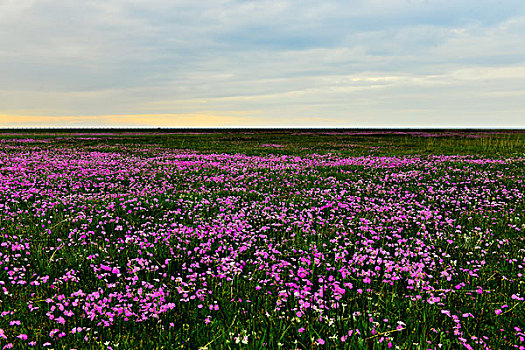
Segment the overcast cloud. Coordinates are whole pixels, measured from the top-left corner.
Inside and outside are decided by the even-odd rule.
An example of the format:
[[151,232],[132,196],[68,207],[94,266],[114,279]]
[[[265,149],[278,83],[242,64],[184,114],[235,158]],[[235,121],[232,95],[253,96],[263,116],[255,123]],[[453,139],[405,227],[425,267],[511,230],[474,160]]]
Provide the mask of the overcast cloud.
[[0,126],[143,126],[186,127],[191,126],[418,127],[525,127],[525,1],[470,0],[278,1],[112,0],[88,1],[44,0],[0,0]]

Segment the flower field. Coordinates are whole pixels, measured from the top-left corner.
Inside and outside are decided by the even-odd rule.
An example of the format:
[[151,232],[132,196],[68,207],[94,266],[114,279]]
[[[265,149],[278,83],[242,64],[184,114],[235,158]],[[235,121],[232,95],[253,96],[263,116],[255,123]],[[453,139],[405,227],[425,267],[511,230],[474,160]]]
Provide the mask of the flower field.
[[[2,136],[0,147],[0,349],[260,349],[506,349],[525,349],[525,159],[522,138],[487,141],[473,136],[455,141],[485,147],[484,152],[469,154],[439,152],[439,144],[427,135],[416,136],[422,151],[403,152],[411,140],[393,135],[379,148],[367,144],[366,136],[342,136],[325,148],[293,147],[282,139],[249,139],[243,144],[228,138],[232,152],[221,151],[222,144],[195,144],[201,135],[187,135],[185,144],[174,147],[163,142],[164,134],[146,139],[90,135],[67,138],[52,136]],[[496,152],[511,145],[511,152]]]

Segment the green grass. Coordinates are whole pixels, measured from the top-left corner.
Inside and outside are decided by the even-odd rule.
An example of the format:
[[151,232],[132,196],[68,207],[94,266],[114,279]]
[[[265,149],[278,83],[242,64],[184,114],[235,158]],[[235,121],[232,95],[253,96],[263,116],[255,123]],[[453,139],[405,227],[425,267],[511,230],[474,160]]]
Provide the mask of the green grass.
[[[460,348],[454,320],[441,311],[446,310],[459,317],[464,337],[475,348],[485,348],[470,337],[482,338],[489,349],[503,349],[525,344],[515,327],[525,329],[525,305],[510,296],[525,295],[525,281],[522,275],[525,262],[525,200],[525,133],[513,132],[491,133],[473,132],[425,136],[418,134],[331,135],[277,130],[253,133],[215,132],[211,134],[120,134],[79,139],[79,135],[24,133],[2,136],[0,216],[0,280],[9,291],[0,298],[0,327],[10,339],[0,339],[1,348],[10,342],[19,350],[29,346],[15,335],[26,334],[41,348],[68,349],[200,349],[298,349],[387,349],[390,342],[394,349]],[[175,306],[158,317],[136,322],[119,317],[108,327],[96,325],[103,317],[89,320],[81,307],[70,307],[76,314],[63,327],[47,316],[59,295],[70,296],[80,289],[89,294],[101,289],[124,293],[127,285],[135,298],[140,284],[132,287],[132,277],[171,292],[164,298]],[[353,286],[339,300],[340,305],[321,314],[310,308],[300,318],[295,315],[301,298],[291,295],[277,308],[280,291],[296,282],[287,271],[307,268],[312,294],[323,286],[330,275]],[[306,166],[310,159],[344,159],[361,156],[376,161],[382,157],[418,159],[422,162],[394,168],[351,164]],[[194,153],[205,154],[240,154],[245,156],[218,161],[207,157],[201,166],[166,162],[170,155]],[[384,283],[386,265],[377,263],[375,254],[406,268],[392,284]],[[275,164],[290,164],[290,168],[271,168],[254,156],[272,157],[281,155],[304,157],[297,164],[286,158]],[[226,279],[214,275],[229,256],[234,263],[247,262],[240,273],[225,272]],[[103,271],[93,272],[103,264],[141,269],[119,277]],[[191,294],[201,288],[210,294],[203,300],[181,301],[180,287]],[[69,333],[62,338],[48,336],[53,329],[70,330],[74,327],[89,327],[81,335]],[[359,274],[378,266],[382,268],[367,284]],[[468,162],[468,158],[451,158],[439,163],[433,156],[466,155],[483,163]],[[423,272],[431,277],[414,277],[409,267],[424,263]],[[105,153],[114,163],[91,158],[94,151]],[[206,253],[188,254],[180,245],[192,250],[206,247]],[[344,277],[337,271],[349,266],[357,270]],[[204,278],[185,286],[193,272]],[[343,261],[341,257],[362,256],[364,261]],[[411,288],[411,281],[428,284],[429,288]],[[357,328],[362,334],[349,336],[344,343],[339,340]],[[73,270],[77,279],[64,280],[67,271]],[[49,283],[29,284],[49,275]],[[25,281],[25,285],[11,284],[11,277]],[[29,301],[41,310],[28,312]],[[242,226],[239,236],[226,234]],[[173,227],[188,229],[167,235]],[[426,302],[432,296],[441,297],[440,302]],[[151,268],[140,265],[141,259],[147,259]],[[280,282],[270,274],[279,269]],[[223,168],[209,165],[214,162],[228,165]],[[312,260],[310,264],[301,262],[301,256]],[[452,279],[438,274],[449,271]],[[17,139],[35,139],[21,144]],[[352,207],[358,197],[361,207]],[[467,269],[478,269],[475,277]],[[498,316],[495,311],[508,304]],[[503,160],[493,164],[486,159]],[[415,254],[402,257],[404,251]],[[135,310],[142,303],[133,302]]]

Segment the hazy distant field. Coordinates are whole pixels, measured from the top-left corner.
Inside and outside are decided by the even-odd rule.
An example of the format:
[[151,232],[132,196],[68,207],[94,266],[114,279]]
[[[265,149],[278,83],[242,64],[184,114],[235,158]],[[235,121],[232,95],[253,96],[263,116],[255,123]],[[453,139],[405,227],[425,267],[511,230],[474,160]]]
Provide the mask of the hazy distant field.
[[277,349],[487,349],[525,348],[525,182],[525,132],[394,131],[310,131],[224,132],[203,130],[166,133],[130,132],[3,132],[0,136],[0,348],[89,349],[127,349],[131,348],[188,349],[264,348]]

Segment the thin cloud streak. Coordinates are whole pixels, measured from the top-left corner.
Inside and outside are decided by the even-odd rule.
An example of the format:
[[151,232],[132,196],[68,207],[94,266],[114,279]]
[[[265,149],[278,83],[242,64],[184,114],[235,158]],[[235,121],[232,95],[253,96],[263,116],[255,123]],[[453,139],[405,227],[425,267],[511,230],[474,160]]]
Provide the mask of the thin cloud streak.
[[231,125],[240,126],[250,121],[244,116],[248,113],[230,112],[210,112],[178,114],[162,113],[157,114],[95,115],[71,116],[35,115],[22,115],[0,114],[0,125],[4,125],[7,127],[29,127],[33,126],[40,127],[45,127],[51,125],[60,125],[66,127],[94,127],[101,124],[107,127],[158,127],[167,125],[176,121],[177,125],[183,127],[205,127],[211,125],[217,127],[223,127]]

